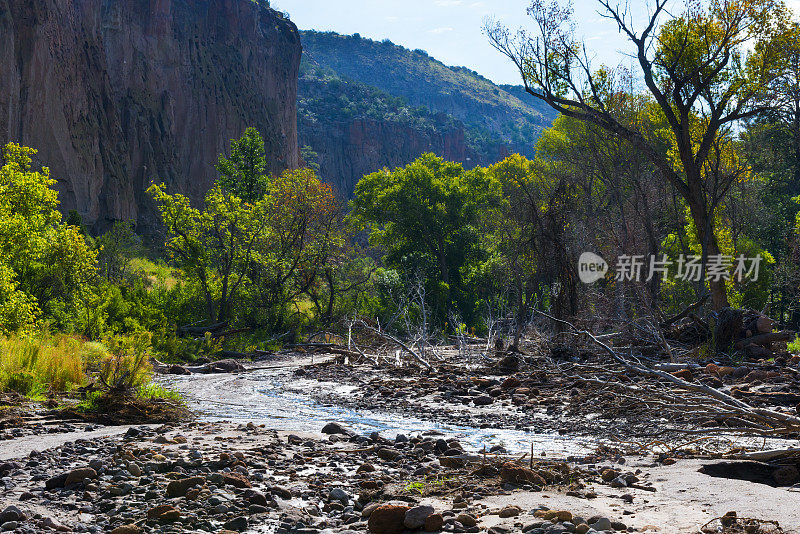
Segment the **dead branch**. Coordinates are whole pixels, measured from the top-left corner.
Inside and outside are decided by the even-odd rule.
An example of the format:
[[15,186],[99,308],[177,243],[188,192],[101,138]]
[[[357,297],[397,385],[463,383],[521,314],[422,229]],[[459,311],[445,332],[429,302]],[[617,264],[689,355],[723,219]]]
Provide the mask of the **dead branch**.
[[710,295],[706,294],[697,301],[691,304],[685,308],[677,314],[667,319],[660,324],[660,328],[664,329],[679,321],[703,306],[708,299]]
[[408,353],[419,363],[428,369],[434,368],[423,358],[416,352],[402,341],[379,328],[374,327],[368,324],[365,320],[358,319],[357,324],[386,340],[391,342]]
[[793,338],[794,332],[786,330],[782,331],[759,334],[737,341],[735,345],[738,348],[744,348],[752,344],[763,346],[766,346],[773,342],[789,341]]
[[[590,332],[579,329],[570,322],[553,317],[536,309],[536,313],[570,328],[573,333],[587,337],[601,348],[615,361],[621,365],[627,370],[640,375],[659,379],[669,383],[684,391],[692,393],[698,393],[707,398],[712,399],[728,411],[725,415],[729,418],[744,426],[736,428],[725,427],[717,428],[706,428],[686,431],[699,433],[720,431],[741,432],[762,435],[775,435],[791,433],[800,431],[800,417],[772,410],[754,407],[719,390],[701,383],[689,382],[669,373],[630,362],[621,356],[612,348],[598,339]],[[709,417],[713,418],[717,416],[713,409],[709,406]],[[648,396],[654,393],[648,391]]]

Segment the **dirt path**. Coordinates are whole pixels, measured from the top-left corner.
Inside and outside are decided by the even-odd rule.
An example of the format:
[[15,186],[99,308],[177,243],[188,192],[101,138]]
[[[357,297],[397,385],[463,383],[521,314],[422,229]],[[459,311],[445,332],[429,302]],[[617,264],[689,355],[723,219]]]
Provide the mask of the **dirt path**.
[[15,458],[20,458],[29,455],[31,451],[42,451],[62,445],[68,442],[72,442],[79,439],[91,439],[105,437],[116,436],[122,434],[128,430],[129,426],[107,426],[96,430],[88,431],[80,431],[61,433],[31,435],[0,442],[0,460],[7,460]]

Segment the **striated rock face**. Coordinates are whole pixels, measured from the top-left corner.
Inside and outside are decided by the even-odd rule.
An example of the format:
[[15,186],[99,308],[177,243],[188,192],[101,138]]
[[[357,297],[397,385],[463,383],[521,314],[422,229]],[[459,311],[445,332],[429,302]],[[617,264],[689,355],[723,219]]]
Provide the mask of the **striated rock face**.
[[261,1],[235,0],[0,0],[0,142],[15,141],[39,149],[39,163],[49,166],[58,183],[63,212],[74,208],[96,229],[104,229],[112,220],[137,219],[144,229],[154,221],[152,207],[143,193],[151,181],[162,181],[196,201],[201,198],[215,178],[213,165],[232,139],[239,137],[247,126],[254,126],[263,134],[272,173],[298,166],[296,115],[297,78],[301,49],[296,27]]

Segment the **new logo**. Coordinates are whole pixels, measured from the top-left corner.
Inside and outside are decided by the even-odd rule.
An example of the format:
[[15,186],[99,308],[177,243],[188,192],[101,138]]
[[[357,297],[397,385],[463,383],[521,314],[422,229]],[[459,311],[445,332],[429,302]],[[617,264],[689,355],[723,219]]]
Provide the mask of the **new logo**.
[[588,284],[598,281],[604,277],[608,270],[608,263],[600,256],[591,252],[583,252],[579,258],[578,265],[578,274],[581,282]]

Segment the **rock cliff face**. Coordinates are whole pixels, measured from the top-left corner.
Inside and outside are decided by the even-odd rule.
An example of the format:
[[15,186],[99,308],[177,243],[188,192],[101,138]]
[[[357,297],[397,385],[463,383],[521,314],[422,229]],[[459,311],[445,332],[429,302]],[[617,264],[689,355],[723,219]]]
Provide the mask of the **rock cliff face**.
[[60,193],[63,211],[75,209],[99,231],[116,219],[138,219],[145,229],[153,220],[152,207],[143,193],[151,181],[165,181],[170,188],[198,201],[216,177],[213,165],[232,139],[240,136],[247,126],[255,126],[264,137],[272,173],[298,166],[296,115],[297,78],[301,49],[296,26],[268,7],[266,1],[235,0],[0,0],[0,142],[15,141],[39,149],[39,162],[50,167]]
[[433,152],[447,160],[462,162],[469,168],[481,163],[476,155],[465,143],[463,129],[457,128],[441,131],[420,130],[402,123],[365,118],[357,118],[349,121],[326,123],[322,129],[300,120],[300,142],[302,146],[311,146],[316,154],[316,162],[320,168],[320,175],[344,197],[350,197],[356,183],[365,175],[386,167],[390,169],[408,164],[425,152]]

